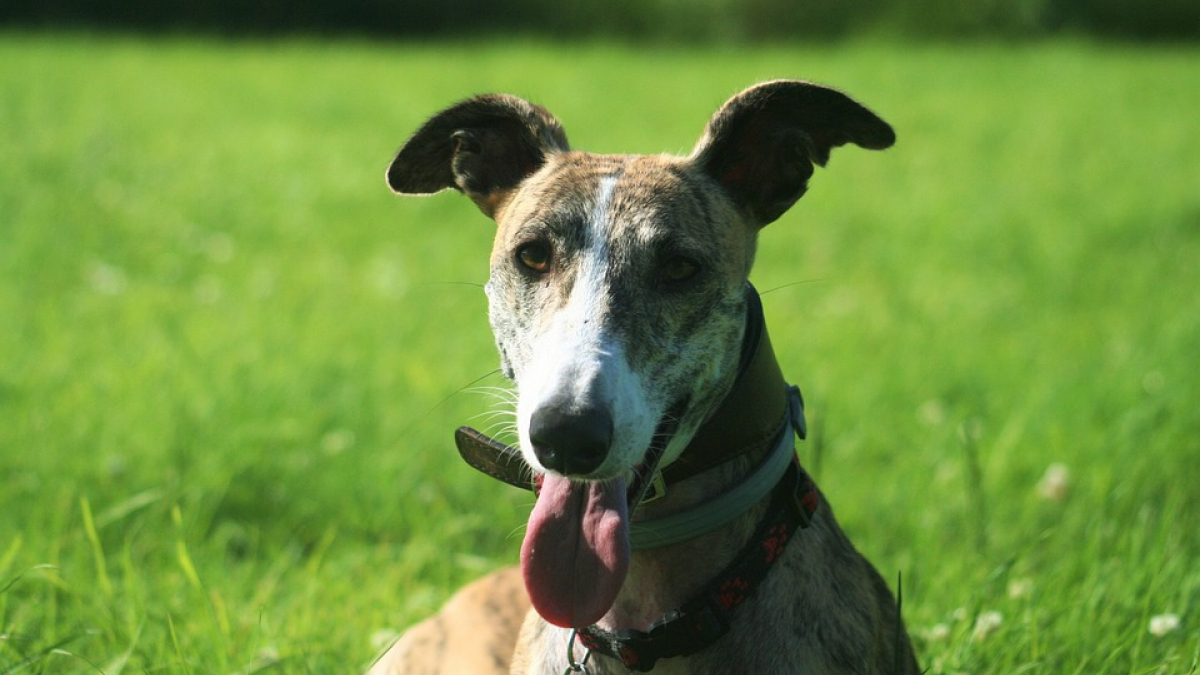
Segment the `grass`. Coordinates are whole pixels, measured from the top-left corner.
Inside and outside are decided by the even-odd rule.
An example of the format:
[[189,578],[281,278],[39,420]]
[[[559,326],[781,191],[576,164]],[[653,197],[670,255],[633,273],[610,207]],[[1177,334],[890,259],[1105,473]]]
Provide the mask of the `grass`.
[[[392,152],[429,113],[474,92],[505,90],[545,103],[563,120],[576,147],[607,152],[687,151],[717,104],[745,85],[769,77],[799,76],[842,86],[896,126],[899,145],[883,154],[841,149],[795,210],[764,232],[756,276],[786,374],[804,387],[816,434],[801,450],[857,544],[890,579],[903,572],[906,619],[929,673],[1196,673],[1200,656],[1200,214],[1200,74],[1196,47],[1121,47],[1069,42],[947,47],[875,44],[736,50],[645,50],[602,44],[566,47],[532,43],[403,45],[302,41],[252,43],[0,33],[0,662],[0,673],[321,673],[362,671],[387,636],[434,610],[453,589],[488,569],[514,561],[529,499],[462,466],[451,448],[450,431],[496,405],[467,386],[496,368],[481,289],[492,226],[463,198],[395,199],[383,188],[382,171]],[[1148,630],[1152,616],[1176,614],[1179,627],[1159,637]],[[1062,491],[1042,483],[1051,465],[1068,476]]]

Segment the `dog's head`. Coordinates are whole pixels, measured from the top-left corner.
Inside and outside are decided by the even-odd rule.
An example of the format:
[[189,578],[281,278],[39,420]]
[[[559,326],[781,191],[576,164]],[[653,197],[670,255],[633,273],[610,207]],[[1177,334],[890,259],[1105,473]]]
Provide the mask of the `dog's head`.
[[657,444],[664,464],[674,460],[722,399],[736,375],[746,314],[745,287],[759,229],[781,216],[806,190],[815,165],[824,166],[833,147],[848,143],[879,150],[894,143],[893,130],[873,113],[837,91],[799,81],[775,81],[749,88],[718,109],[690,156],[599,155],[571,151],[561,126],[546,110],[509,95],[490,95],[469,99],[434,116],[406,143],[387,170],[387,183],[399,194],[429,194],[451,187],[464,193],[498,224],[487,287],[491,320],[505,372],[517,385],[519,444],[528,463],[547,478],[527,536],[524,558],[545,557],[549,542],[564,538],[593,553],[575,568],[544,596],[571,594],[584,565],[612,573],[593,572],[596,590],[582,600],[534,599],[545,618],[561,625],[587,625],[609,608],[629,553],[618,549],[628,515],[623,509],[625,486]]

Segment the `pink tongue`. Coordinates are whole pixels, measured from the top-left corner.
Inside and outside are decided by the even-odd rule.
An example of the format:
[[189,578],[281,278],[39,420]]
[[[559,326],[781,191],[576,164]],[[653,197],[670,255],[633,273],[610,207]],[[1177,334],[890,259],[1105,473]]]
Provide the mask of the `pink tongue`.
[[627,574],[630,556],[625,482],[621,479],[600,483],[573,483],[565,477],[546,474],[535,506],[531,514],[521,552],[522,569],[526,587],[534,607],[545,620],[558,626],[578,628],[594,624],[611,608]]

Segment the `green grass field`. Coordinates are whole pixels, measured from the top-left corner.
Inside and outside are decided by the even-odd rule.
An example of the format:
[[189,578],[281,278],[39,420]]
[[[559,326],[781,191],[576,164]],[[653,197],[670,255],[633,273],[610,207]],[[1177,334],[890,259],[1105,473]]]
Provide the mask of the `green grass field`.
[[716,106],[747,84],[773,77],[802,77],[842,87],[892,122],[900,140],[885,154],[843,148],[791,213],[764,231],[756,275],[784,372],[804,388],[816,434],[800,449],[858,547],[891,579],[903,572],[904,611],[923,666],[940,673],[1196,673],[1200,665],[1200,99],[1200,49],[1060,43],[947,47],[880,44],[735,50],[644,50],[610,45],[482,44],[386,45],[354,42],[151,40],[0,33],[0,673],[357,673],[393,633],[436,609],[456,586],[515,558],[530,500],[459,463],[450,433],[498,405],[471,387],[500,385],[481,289],[493,225],[457,195],[402,200],[385,190],[382,172],[392,153],[427,115],[469,94],[502,89],[543,103],[562,119],[575,147],[605,152],[688,151]]

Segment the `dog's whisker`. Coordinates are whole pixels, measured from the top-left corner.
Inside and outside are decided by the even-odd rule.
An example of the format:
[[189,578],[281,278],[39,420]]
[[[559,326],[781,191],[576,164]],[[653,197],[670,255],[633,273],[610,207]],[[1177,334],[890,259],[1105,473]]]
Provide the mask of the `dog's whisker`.
[[485,411],[472,416],[470,419],[477,420],[491,421],[497,419],[516,419],[516,415],[514,411],[506,410],[492,410],[490,411]]
[[824,283],[829,280],[822,278],[820,279],[801,280],[787,283],[758,292],[760,297],[764,295],[795,286]]
[[516,415],[510,411],[500,410],[480,413],[469,418],[477,424],[492,427],[498,426],[515,430],[517,427]]
[[475,388],[469,391],[470,393],[482,395],[505,404],[514,404],[518,401],[515,393],[498,389],[492,389],[488,390]]
[[499,439],[503,439],[510,438],[514,439],[518,437],[517,427],[513,424],[500,423],[489,425],[484,431],[485,435]]
[[468,391],[479,383],[487,378],[500,373],[500,369],[494,369],[457,389],[453,392],[442,399],[426,412],[426,416],[430,414],[442,406],[453,397]]
[[[523,538],[525,530],[527,529],[527,523],[522,523],[522,524],[514,528],[506,535],[506,539],[510,540],[519,538]],[[532,503],[529,507],[532,508]]]
[[440,286],[444,285],[455,286],[464,286],[482,289],[484,288],[484,284],[476,282],[446,280],[444,281],[425,281],[415,284],[418,286]]
[[490,388],[486,389],[480,388],[474,388],[470,393],[480,394],[490,399],[498,405],[515,408],[518,401],[516,393],[511,391],[497,388]]
[[505,402],[498,402],[497,404],[489,407],[485,410],[490,413],[496,413],[509,414],[515,416],[516,412],[515,407],[509,405]]
[[472,387],[470,391],[477,392],[498,394],[508,396],[515,396],[516,394],[515,390],[510,387],[486,385],[488,386],[481,385],[481,386]]

